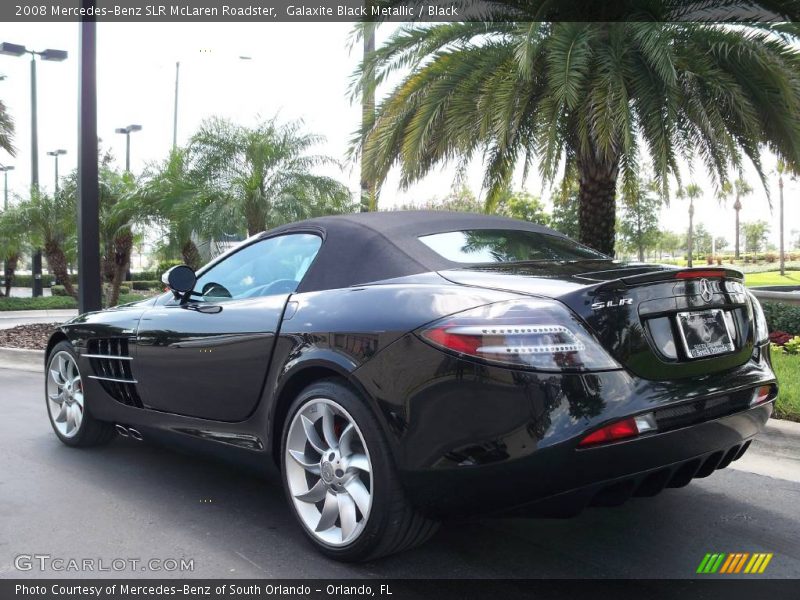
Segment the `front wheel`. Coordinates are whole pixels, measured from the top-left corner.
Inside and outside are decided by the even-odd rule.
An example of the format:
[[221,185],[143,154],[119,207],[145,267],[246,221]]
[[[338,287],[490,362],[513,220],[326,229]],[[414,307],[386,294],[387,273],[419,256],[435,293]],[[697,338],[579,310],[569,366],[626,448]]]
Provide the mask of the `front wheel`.
[[116,434],[113,424],[97,421],[88,410],[84,389],[84,380],[78,367],[76,355],[71,345],[67,342],[60,342],[53,349],[47,362],[45,391],[48,413],[53,430],[63,443],[70,446],[83,447],[102,445],[109,442]]
[[330,557],[345,561],[362,561],[401,551],[424,542],[435,532],[437,524],[421,515],[408,503],[392,462],[390,450],[375,418],[363,401],[350,387],[336,380],[326,380],[313,384],[305,389],[292,404],[283,428],[282,445],[282,470],[284,486],[290,504],[306,535],[319,550]]

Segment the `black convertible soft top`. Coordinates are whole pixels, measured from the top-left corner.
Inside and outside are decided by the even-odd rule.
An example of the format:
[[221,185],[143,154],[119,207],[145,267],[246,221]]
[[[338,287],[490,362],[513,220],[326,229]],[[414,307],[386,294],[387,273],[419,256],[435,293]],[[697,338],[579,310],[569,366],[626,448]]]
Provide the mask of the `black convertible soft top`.
[[419,236],[454,231],[488,229],[521,230],[565,237],[560,233],[543,226],[509,218],[469,213],[445,211],[383,211],[320,217],[277,227],[265,233],[264,237],[295,231],[317,231],[323,234],[324,242],[316,259],[309,269],[297,291],[305,292],[339,288],[445,269],[461,267],[465,265],[447,260],[419,240]]

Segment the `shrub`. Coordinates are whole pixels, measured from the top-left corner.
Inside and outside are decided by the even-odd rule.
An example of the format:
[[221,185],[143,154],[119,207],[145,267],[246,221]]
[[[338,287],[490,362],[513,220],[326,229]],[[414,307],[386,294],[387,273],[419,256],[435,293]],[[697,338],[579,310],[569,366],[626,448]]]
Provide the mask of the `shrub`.
[[164,260],[159,262],[157,266],[156,271],[157,275],[151,279],[159,279],[162,274],[174,266],[178,265],[183,264],[182,260],[173,259],[171,260]]
[[788,354],[795,355],[800,355],[800,335],[799,335],[786,342],[783,346],[783,351]]
[[767,252],[764,256],[766,262],[770,263],[777,262],[778,260],[778,254],[773,252]]
[[762,306],[769,326],[769,331],[782,331],[787,332],[792,335],[800,335],[800,306],[787,304],[778,302],[768,302],[762,302]]
[[793,336],[785,331],[774,331],[769,334],[769,339],[772,344],[776,346],[781,347],[791,340]]
[[143,271],[139,272],[135,272],[131,273],[131,277],[132,281],[149,281],[156,280],[160,279],[161,274],[154,271]]
[[134,280],[131,282],[133,291],[134,290],[148,291],[152,290],[159,291],[164,287],[160,280]]
[[[60,285],[53,285],[51,288],[51,292],[52,296],[56,296],[60,297],[69,296],[65,290],[64,286]],[[126,285],[122,285],[120,288],[120,294],[127,294],[131,292],[130,286]],[[74,286],[77,293],[78,286]],[[103,287],[106,288],[106,286]]]
[[64,297],[54,296],[56,297],[47,297],[27,298],[13,297],[9,298],[5,297],[0,298],[0,311],[32,310],[55,309],[69,309],[76,308],[77,304],[74,298],[68,296]]

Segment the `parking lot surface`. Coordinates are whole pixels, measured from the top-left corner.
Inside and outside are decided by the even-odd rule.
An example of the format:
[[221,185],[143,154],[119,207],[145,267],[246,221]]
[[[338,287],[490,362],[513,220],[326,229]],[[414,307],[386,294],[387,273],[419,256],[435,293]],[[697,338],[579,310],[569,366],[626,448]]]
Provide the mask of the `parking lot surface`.
[[[764,576],[783,578],[800,576],[800,482],[728,468],[682,489],[670,489],[654,498],[635,499],[620,508],[590,509],[572,520],[481,520],[446,523],[435,537],[421,548],[365,565],[342,565],[319,556],[307,543],[288,508],[276,476],[270,480],[221,462],[169,450],[154,444],[119,439],[103,449],[77,450],[63,446],[52,432],[46,415],[41,374],[0,368],[0,461],[0,578],[41,577],[266,577],[289,578],[405,577],[488,578],[691,578],[706,552],[769,552],[775,554]],[[112,560],[192,559],[192,572],[130,570],[101,572],[18,570],[14,559],[20,555],[45,555],[67,559],[92,559],[108,566]]]

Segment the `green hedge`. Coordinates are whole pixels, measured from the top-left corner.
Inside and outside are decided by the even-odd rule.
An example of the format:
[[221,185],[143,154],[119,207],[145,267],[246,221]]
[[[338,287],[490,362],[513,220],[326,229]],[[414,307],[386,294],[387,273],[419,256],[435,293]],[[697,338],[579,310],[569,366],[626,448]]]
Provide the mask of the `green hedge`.
[[131,275],[132,281],[146,281],[159,280],[161,275],[155,271],[143,271],[139,272],[132,272]]
[[165,285],[159,280],[134,280],[130,282],[133,290],[148,291],[152,290],[155,291],[161,291]]
[[762,301],[762,305],[769,327],[769,331],[783,331],[793,335],[800,335],[800,306],[787,304],[778,302]]
[[[19,275],[15,274],[12,285],[15,287],[32,287],[33,283],[33,276],[25,274]],[[42,276],[42,284],[44,288],[49,288],[54,280],[55,278],[45,273]],[[77,274],[70,275],[70,279],[73,284],[77,284]]]
[[12,297],[13,298],[0,297],[0,311],[34,310],[57,309],[71,309],[77,306],[75,299],[71,297],[51,296],[53,297],[24,298]]
[[[60,285],[55,285],[51,287],[51,294],[54,296],[65,297],[69,296],[64,286]],[[120,294],[129,294],[131,290],[129,286],[123,284],[120,288]],[[74,286],[77,292],[78,287]]]

